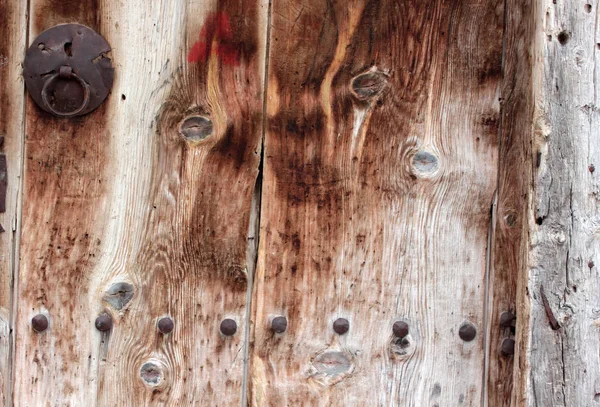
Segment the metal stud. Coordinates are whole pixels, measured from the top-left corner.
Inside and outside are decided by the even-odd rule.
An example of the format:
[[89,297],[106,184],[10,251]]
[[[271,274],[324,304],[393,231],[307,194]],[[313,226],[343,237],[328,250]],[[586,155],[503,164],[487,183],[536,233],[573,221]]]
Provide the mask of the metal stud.
[[230,336],[234,335],[237,331],[237,322],[232,319],[225,319],[221,322],[220,326],[220,330],[222,334],[226,336]]
[[272,319],[271,324],[271,328],[274,332],[278,333],[282,333],[286,331],[288,323],[286,318],[283,316],[279,316]]
[[409,325],[404,321],[396,321],[393,325],[393,332],[394,336],[401,339],[405,337],[409,334]]
[[506,311],[508,312],[503,312],[500,317],[500,321],[499,323],[501,327],[506,328],[511,327],[515,327],[516,323],[516,316],[511,312]]
[[168,334],[172,332],[174,328],[174,323],[172,319],[168,317],[164,317],[160,319],[159,320],[157,324],[158,330],[163,334]]
[[42,314],[38,314],[33,317],[31,321],[32,328],[37,332],[40,333],[44,331],[48,328],[49,324],[48,320],[46,316]]
[[96,318],[95,325],[96,329],[102,332],[106,332],[111,330],[113,325],[112,317],[108,314],[107,313],[103,313]]
[[509,356],[514,355],[515,342],[514,339],[508,338],[506,338],[502,341],[501,346],[501,351],[500,349],[501,354],[505,356]]
[[337,334],[342,335],[346,334],[349,330],[350,325],[348,320],[344,318],[338,318],[333,324],[333,329]]
[[469,322],[465,322],[460,326],[459,331],[459,336],[463,341],[468,342],[472,341],[476,336],[477,331],[476,330],[475,326],[471,323]]

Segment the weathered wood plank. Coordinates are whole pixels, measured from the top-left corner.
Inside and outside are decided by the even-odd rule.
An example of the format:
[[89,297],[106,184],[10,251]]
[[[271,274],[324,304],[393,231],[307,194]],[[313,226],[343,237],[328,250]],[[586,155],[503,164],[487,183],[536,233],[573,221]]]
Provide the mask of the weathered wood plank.
[[[506,3],[506,19],[504,35],[503,77],[500,125],[498,189],[493,238],[490,278],[488,327],[489,345],[488,383],[486,401],[489,406],[507,406],[511,404],[511,397],[521,394],[524,381],[520,376],[524,369],[524,361],[519,352],[513,353],[515,348],[521,349],[528,339],[528,334],[519,323],[528,318],[528,305],[523,303],[524,295],[517,295],[517,291],[521,291],[527,286],[526,267],[527,263],[528,209],[528,195],[531,177],[531,142],[534,107],[533,86],[535,23],[536,2],[525,2],[521,0],[511,0]],[[508,321],[509,314],[518,315],[518,320]],[[516,383],[512,378],[517,375]]]
[[538,4],[536,40],[540,43],[536,56],[540,73],[535,76],[536,97],[533,186],[529,219],[530,237],[528,300],[531,314],[522,329],[530,333],[529,345],[524,351],[528,369],[522,374],[528,378],[525,393],[526,403],[530,406],[591,406],[600,404],[600,353],[600,291],[598,269],[600,261],[600,179],[596,168],[600,167],[600,116],[599,85],[600,40],[598,3],[584,0],[562,1],[542,0]]
[[[260,246],[253,304],[255,322],[250,375],[250,402],[255,406],[278,405],[481,405],[483,392],[486,255],[491,208],[497,181],[498,128],[504,2],[493,0],[464,1],[300,1],[273,0],[272,20]],[[474,341],[464,342],[458,336],[459,326],[469,320],[478,330]],[[399,319],[409,323],[409,334],[404,340],[392,337],[392,324]],[[273,317],[285,315],[289,323],[286,333],[275,333],[269,328]],[[350,326],[346,335],[337,335],[331,327],[336,318],[347,318]]]
[[[66,21],[90,25],[110,42],[117,76],[111,97],[95,112],[79,119],[57,120],[41,112],[30,100],[27,107],[27,128],[25,190],[21,252],[22,262],[18,298],[15,405],[36,405],[41,400],[52,405],[138,405],[161,404],[235,405],[241,403],[247,281],[246,253],[252,194],[259,167],[262,126],[262,102],[267,2],[260,0],[157,1],[137,3],[103,0],[92,2],[60,2],[49,0],[31,0],[31,38],[50,26]],[[50,328],[40,335],[32,331],[29,319],[40,311],[49,315]],[[97,315],[108,312],[114,323],[112,331],[102,334],[93,327]],[[220,334],[219,325],[226,316],[237,321],[238,332],[230,338]],[[157,320],[165,315],[173,319],[174,332],[163,335],[157,331]]]
[[0,214],[0,405],[10,405],[11,381],[11,328],[10,323],[12,303],[11,293],[15,269],[17,265],[16,243],[18,239],[18,215],[20,203],[20,187],[23,156],[22,154],[24,138],[23,125],[24,99],[21,61],[26,42],[27,30],[27,11],[26,2],[11,0],[0,0],[0,159],[6,164],[6,168],[0,168],[0,182],[2,186],[0,193],[0,206],[3,210]]

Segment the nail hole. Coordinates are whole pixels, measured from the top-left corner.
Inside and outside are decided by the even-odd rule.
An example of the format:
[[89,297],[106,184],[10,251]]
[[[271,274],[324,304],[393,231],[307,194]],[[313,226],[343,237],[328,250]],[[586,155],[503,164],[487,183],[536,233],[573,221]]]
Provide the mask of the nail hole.
[[590,4],[586,4],[584,7],[584,8],[587,13],[591,13],[592,9],[592,5]]
[[594,164],[590,164],[588,168],[590,173],[594,173],[595,172],[595,168]]
[[540,217],[536,218],[536,224],[538,225],[542,225],[545,219],[545,216]]
[[64,50],[66,54],[68,57],[72,57],[72,43],[70,42],[66,42],[64,45]]
[[121,97],[122,100],[126,100],[126,95],[122,94]]
[[566,31],[563,31],[558,34],[557,38],[560,44],[564,46],[565,45],[569,42],[570,38],[570,33]]

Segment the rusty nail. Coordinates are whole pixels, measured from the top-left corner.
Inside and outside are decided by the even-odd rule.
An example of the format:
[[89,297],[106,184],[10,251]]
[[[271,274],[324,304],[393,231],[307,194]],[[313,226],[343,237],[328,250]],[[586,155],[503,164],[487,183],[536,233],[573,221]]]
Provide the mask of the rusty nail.
[[278,333],[282,333],[286,331],[288,323],[286,318],[283,316],[279,316],[272,319],[271,323],[271,327],[274,332]]
[[502,341],[501,346],[501,351],[502,355],[506,356],[510,356],[514,354],[514,351],[515,343],[514,339],[506,338]]
[[504,328],[513,327],[515,327],[516,323],[516,316],[511,312],[506,311],[508,312],[503,312],[500,317],[500,326]]
[[220,330],[223,335],[227,336],[231,336],[235,334],[237,330],[237,323],[232,319],[225,319],[221,322],[220,326]]
[[333,329],[337,334],[342,335],[346,334],[348,332],[349,328],[349,322],[347,319],[343,318],[339,318],[333,322]]
[[42,314],[38,314],[33,317],[31,321],[32,328],[37,332],[42,332],[46,330],[48,328],[49,324],[48,320],[46,316]]
[[172,332],[174,328],[174,323],[172,319],[168,317],[164,317],[160,319],[159,320],[157,324],[158,330],[163,334],[168,334]]
[[468,342],[472,341],[475,338],[476,334],[476,329],[474,325],[469,322],[465,322],[460,326],[459,331],[459,336],[463,341]]
[[98,330],[102,332],[106,332],[112,329],[113,323],[112,318],[109,314],[105,313],[103,313],[97,317],[95,322],[95,326]]
[[393,325],[393,332],[394,336],[401,339],[405,337],[409,334],[409,325],[404,321],[396,321]]

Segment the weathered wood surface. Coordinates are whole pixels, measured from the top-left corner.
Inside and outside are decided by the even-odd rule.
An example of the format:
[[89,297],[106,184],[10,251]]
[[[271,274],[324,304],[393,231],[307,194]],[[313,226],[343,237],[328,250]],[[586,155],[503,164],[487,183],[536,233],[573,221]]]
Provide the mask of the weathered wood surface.
[[536,42],[540,43],[536,76],[536,115],[533,160],[534,167],[531,209],[529,218],[530,240],[528,296],[531,303],[531,316],[521,328],[531,334],[525,354],[528,370],[523,374],[528,378],[526,392],[526,406],[595,406],[600,404],[600,352],[600,291],[598,269],[600,262],[600,116],[599,85],[600,39],[598,29],[599,8],[597,2],[578,0],[569,1],[543,0],[538,3]]
[[[511,398],[514,397],[513,405],[521,405],[524,393],[522,372],[526,371],[525,360],[519,352],[527,340],[529,334],[520,327],[526,326],[529,305],[524,290],[527,285],[526,272],[527,261],[528,209],[527,201],[530,187],[532,168],[531,143],[534,109],[533,76],[535,63],[534,46],[536,22],[535,17],[536,3],[511,0],[506,3],[505,26],[503,48],[503,80],[501,98],[498,187],[492,237],[492,256],[490,260],[489,293],[488,339],[487,393],[485,400],[490,407],[511,405]],[[510,313],[518,317],[515,326],[500,326],[503,313]],[[514,354],[510,354],[512,343],[515,343]]]
[[24,98],[21,62],[26,44],[27,24],[27,2],[8,0],[0,0],[0,160],[6,160],[6,172],[0,167],[0,185],[6,186],[6,193],[0,191],[0,206],[4,208],[0,216],[0,404],[9,406],[11,390],[11,344],[12,288],[17,265],[18,219],[22,162]]
[[[246,253],[252,196],[259,167],[262,130],[262,99],[268,2],[260,0],[123,2],[114,0],[88,2],[31,0],[30,42],[44,29],[60,23],[75,22],[90,26],[104,36],[112,46],[111,58],[116,68],[116,80],[110,97],[99,109],[80,119],[58,120],[44,113],[28,98],[26,117],[26,162],[18,303],[14,395],[15,405],[221,405],[240,405],[243,393],[244,341],[247,288]],[[49,315],[50,328],[40,335],[32,330],[29,320],[39,312]],[[113,330],[104,334],[96,330],[93,323],[101,312],[113,315]],[[220,321],[227,317],[237,321],[237,334],[227,338],[219,332]],[[174,331],[166,336],[157,331],[157,319],[169,315],[174,322]],[[181,123],[189,116],[200,116],[191,122]]]
[[[253,302],[254,318],[254,344],[248,376],[251,405],[327,405],[344,406],[481,405],[483,396],[484,362],[486,263],[491,207],[497,183],[498,128],[504,2],[495,0],[461,1],[301,1],[273,0],[272,9],[260,247]],[[478,329],[475,340],[467,343],[458,337],[459,326],[468,321]],[[392,324],[399,319],[408,322],[410,333],[403,341],[392,336]],[[286,333],[272,333],[270,320],[281,314],[289,319]],[[332,329],[333,321],[341,317],[350,320],[349,333],[338,336]]]

